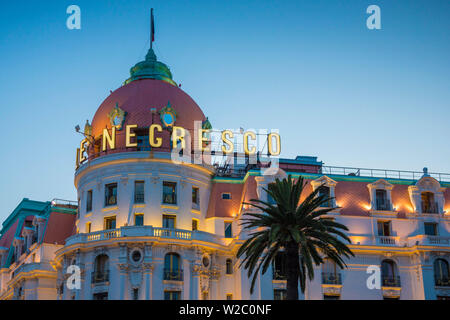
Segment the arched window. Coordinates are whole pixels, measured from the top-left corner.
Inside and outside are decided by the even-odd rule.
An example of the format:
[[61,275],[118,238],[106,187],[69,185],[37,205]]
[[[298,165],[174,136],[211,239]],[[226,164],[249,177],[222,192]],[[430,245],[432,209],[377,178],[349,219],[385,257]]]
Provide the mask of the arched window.
[[422,213],[438,213],[437,203],[436,202],[434,197],[434,193],[430,192],[426,191],[428,192],[422,192],[421,194],[422,208]]
[[169,253],[165,255],[164,268],[164,280],[175,280],[182,281],[183,279],[183,274],[181,268],[180,258],[179,254],[175,253]]
[[231,259],[227,259],[226,262],[226,274],[233,274],[233,270],[232,261]]
[[327,257],[322,265],[322,283],[325,284],[341,284],[341,275],[338,268],[339,268],[336,263],[332,260],[328,258]]
[[443,259],[440,258],[435,260],[434,264],[435,284],[437,286],[450,286],[449,275],[449,265],[447,261]]
[[279,252],[275,257],[273,264],[273,280],[286,280],[287,276],[286,263],[286,253],[284,252]]
[[394,287],[400,287],[400,278],[398,274],[397,267],[395,262],[391,260],[383,260],[382,262],[382,266],[381,270],[382,274],[382,284],[383,286]]
[[96,257],[94,267],[93,277],[92,282],[95,283],[104,282],[109,281],[109,260],[108,256],[104,254],[101,254]]

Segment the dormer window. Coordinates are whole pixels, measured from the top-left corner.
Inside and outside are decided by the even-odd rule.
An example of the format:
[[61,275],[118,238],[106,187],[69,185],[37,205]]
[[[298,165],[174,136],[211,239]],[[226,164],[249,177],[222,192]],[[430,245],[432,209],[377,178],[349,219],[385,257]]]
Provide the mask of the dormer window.
[[391,197],[392,190],[394,186],[385,180],[381,179],[367,185],[369,191],[371,203],[370,207],[372,211],[393,211],[394,209],[392,204]]
[[442,187],[438,181],[432,177],[424,175],[416,184],[408,187],[411,202],[414,208],[415,213],[420,214],[441,214],[445,203],[444,194],[446,188]]
[[328,207],[332,208],[336,207],[336,202],[334,198],[335,196],[335,189],[337,182],[326,176],[323,176],[319,178],[310,182],[312,186],[314,191],[318,189],[318,196],[322,195],[330,199],[321,205],[321,207]]
[[436,200],[435,202],[434,194],[431,192],[422,192],[421,195],[421,199],[422,213],[438,213],[438,206]]
[[323,207],[332,207],[332,200],[328,198],[330,198],[330,189],[328,186],[322,185],[317,189],[319,190],[318,193],[319,196],[323,196],[325,199],[329,199],[327,201],[322,203],[320,206]]

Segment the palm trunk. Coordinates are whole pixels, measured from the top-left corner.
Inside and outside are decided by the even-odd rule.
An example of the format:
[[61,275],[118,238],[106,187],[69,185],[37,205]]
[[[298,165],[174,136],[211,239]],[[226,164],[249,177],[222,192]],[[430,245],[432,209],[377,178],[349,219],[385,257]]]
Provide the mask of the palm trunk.
[[298,245],[292,241],[287,246],[286,264],[287,266],[287,300],[298,300],[299,296],[298,294],[299,276],[299,254]]

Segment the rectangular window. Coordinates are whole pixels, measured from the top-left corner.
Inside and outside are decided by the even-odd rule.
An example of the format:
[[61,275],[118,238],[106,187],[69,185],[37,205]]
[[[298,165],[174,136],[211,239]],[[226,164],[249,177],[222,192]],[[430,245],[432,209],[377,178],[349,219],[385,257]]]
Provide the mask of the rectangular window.
[[286,300],[287,290],[285,289],[274,289],[274,300]]
[[192,219],[192,231],[194,231],[198,230],[198,220],[196,219]]
[[165,291],[164,294],[164,300],[180,300],[181,296],[181,292],[179,291]]
[[86,208],[86,212],[91,212],[92,210],[92,204],[93,190],[89,190],[87,191]]
[[163,182],[163,203],[166,204],[176,204],[176,183],[172,182]]
[[108,294],[107,292],[103,292],[101,293],[97,293],[93,294],[93,300],[108,300]]
[[226,300],[233,300],[233,295],[231,294],[227,294],[226,296]]
[[91,233],[91,222],[87,222],[86,225],[86,233]]
[[224,230],[225,238],[231,238],[233,237],[232,230],[232,222],[224,222]]
[[145,198],[144,197],[144,181],[135,181],[134,201],[134,203],[138,204],[140,203],[144,203]]
[[139,300],[139,289],[137,288],[133,288],[133,300]]
[[425,235],[436,236],[437,236],[437,224],[435,223],[424,223]]
[[104,220],[104,229],[107,230],[116,229],[116,217],[114,216],[110,217],[105,217]]
[[107,206],[116,205],[117,203],[117,183],[113,183],[105,185],[105,207]]
[[381,236],[391,236],[391,226],[390,221],[379,221],[377,222],[378,228],[378,235]]
[[231,193],[222,193],[222,199],[226,200],[230,200],[231,198]]
[[163,228],[175,229],[175,221],[176,217],[172,215],[163,215]]
[[141,213],[136,213],[135,216],[135,226],[143,226],[144,224],[144,215]]
[[198,207],[199,205],[199,188],[195,187],[192,187],[192,204],[194,208]]

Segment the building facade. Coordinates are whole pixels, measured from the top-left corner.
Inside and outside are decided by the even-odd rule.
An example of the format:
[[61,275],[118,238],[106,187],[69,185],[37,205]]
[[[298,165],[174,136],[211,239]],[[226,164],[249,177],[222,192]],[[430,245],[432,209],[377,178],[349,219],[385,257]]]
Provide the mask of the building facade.
[[[277,178],[304,177],[307,182],[304,197],[314,189],[333,198],[327,205],[334,208],[326,217],[347,225],[355,257],[347,260],[348,269],[341,270],[328,261],[317,268],[314,280],[307,283],[306,293],[299,296],[304,299],[445,299],[450,297],[449,265],[450,261],[450,175],[379,170],[326,167],[314,157],[298,157],[294,159],[278,159],[278,169],[268,172],[261,163],[244,156],[242,166],[217,166],[209,156],[195,162],[195,155],[188,154],[189,161],[173,161],[174,150],[181,144],[207,146],[209,142],[203,131],[199,137],[195,128],[207,130],[212,127],[202,110],[174,81],[168,67],[157,59],[151,48],[144,60],[131,68],[129,79],[100,105],[92,120],[84,129],[85,138],[78,149],[75,181],[78,197],[78,204],[23,200],[3,224],[0,241],[0,299],[218,299],[283,299],[286,294],[286,276],[281,253],[267,273],[259,276],[254,292],[250,294],[250,283],[246,270],[240,267],[235,253],[248,235],[240,226],[241,217],[255,209],[243,204],[253,199],[269,200],[264,189]],[[72,265],[79,269],[80,287],[67,286],[73,273],[68,271]],[[373,271],[380,270],[380,285],[372,289],[367,282]]]

